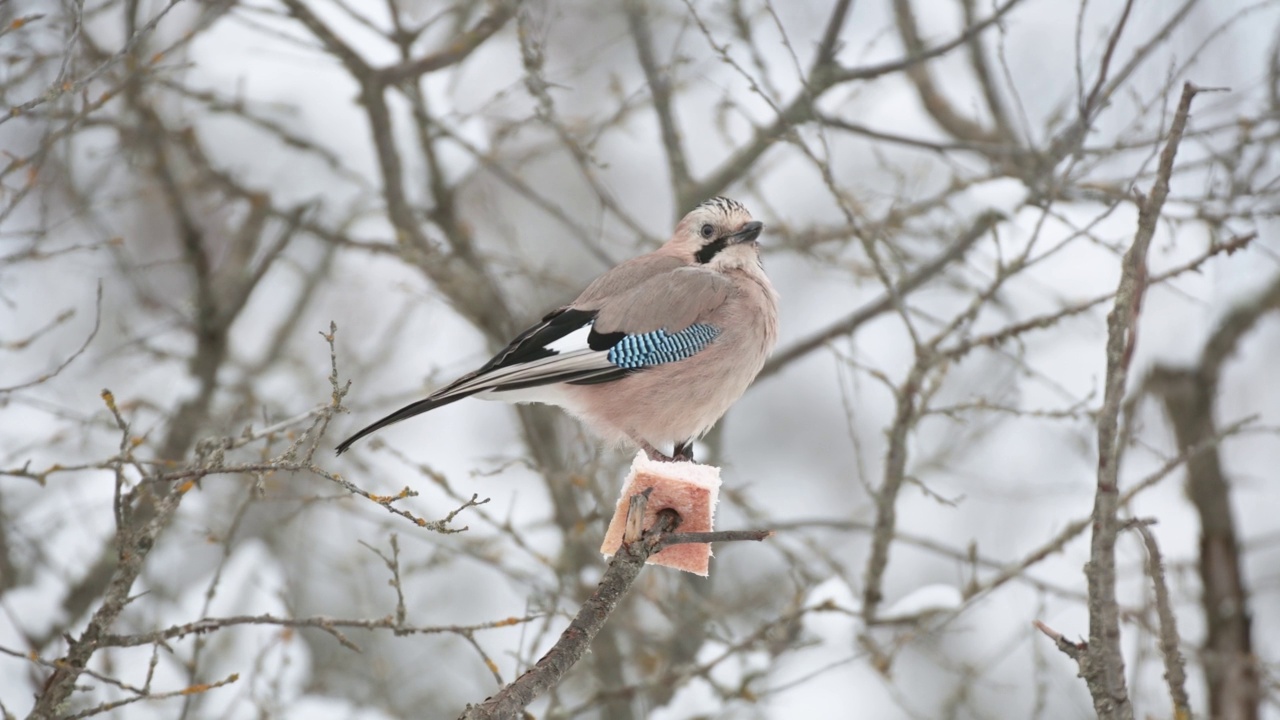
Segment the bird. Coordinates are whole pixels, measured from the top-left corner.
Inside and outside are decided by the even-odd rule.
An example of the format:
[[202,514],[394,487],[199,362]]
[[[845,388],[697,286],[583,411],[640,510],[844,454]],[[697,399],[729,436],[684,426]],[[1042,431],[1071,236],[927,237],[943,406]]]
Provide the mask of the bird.
[[340,456],[355,442],[387,426],[470,396],[516,403],[539,402],[562,407],[608,443],[634,446],[658,461],[693,461],[692,442],[705,434],[747,390],[776,344],[778,329],[778,295],[764,271],[758,241],[764,227],[740,202],[724,197],[714,197],[699,204],[679,221],[669,239],[658,249],[620,263],[590,283],[575,300],[546,314],[479,368],[354,433],[335,448]]

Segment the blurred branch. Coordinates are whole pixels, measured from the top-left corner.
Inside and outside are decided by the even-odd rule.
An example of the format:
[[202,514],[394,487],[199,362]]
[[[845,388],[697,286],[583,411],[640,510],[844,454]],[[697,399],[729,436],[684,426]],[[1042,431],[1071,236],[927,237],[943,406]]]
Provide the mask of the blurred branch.
[[[1002,146],[1016,145],[1017,139],[1009,113],[994,74],[989,64],[983,34],[973,36],[968,45],[970,65],[982,91],[984,99],[995,126],[991,135],[1001,139]],[[977,22],[977,4],[975,0],[962,0],[962,4],[966,27]]]
[[[140,688],[102,673],[85,668],[83,674],[101,682],[124,691],[127,695],[124,699],[102,703],[77,712],[42,717],[56,717],[60,720],[77,720],[113,711],[140,702],[149,702],[177,698],[184,698],[204,693],[236,682],[240,679],[238,673],[233,673],[217,681],[189,685],[180,689],[168,691],[158,691],[151,688],[153,676],[149,671],[145,682]],[[32,652],[21,652],[0,645],[0,653],[24,660],[36,666],[53,670],[57,669],[60,661],[53,661],[42,658]],[[15,717],[6,710],[4,716],[6,720]],[[154,653],[150,670],[154,670],[155,656]]]
[[[1267,313],[1280,312],[1280,274],[1278,274],[1264,290],[1251,300],[1239,304],[1220,321],[1201,353],[1199,371],[1215,390],[1224,366],[1235,353],[1241,341]],[[1211,397],[1217,393],[1211,392]]]
[[876,623],[878,607],[883,598],[883,582],[888,563],[889,553],[896,531],[896,501],[905,479],[909,451],[908,444],[909,435],[916,425],[923,402],[920,397],[925,378],[931,367],[933,358],[929,353],[917,352],[915,362],[900,385],[893,388],[895,409],[893,420],[887,431],[887,448],[885,452],[883,479],[879,487],[874,490],[875,518],[870,551],[865,565],[862,596],[862,615],[868,628]]
[[963,258],[974,245],[1003,219],[1003,215],[995,211],[987,211],[976,217],[968,229],[941,253],[917,268],[897,283],[892,290],[860,308],[846,317],[774,354],[767,362],[758,378],[766,378],[780,371],[790,364],[839,337],[853,333],[863,324],[895,308],[895,297],[903,298],[935,277],[953,263]]
[[448,526],[457,515],[468,508],[489,503],[489,498],[481,499],[477,494],[439,520],[429,521],[395,505],[397,501],[418,496],[418,492],[406,486],[395,494],[382,495],[369,492],[336,473],[332,473],[314,464],[287,461],[291,454],[267,462],[205,467],[191,467],[181,470],[157,475],[147,479],[147,483],[170,484],[180,482],[193,482],[210,476],[251,474],[281,472],[306,472],[323,478],[339,486],[348,492],[370,501],[424,529],[445,534],[464,532],[468,527],[452,528]]
[[[130,57],[139,44],[146,39],[160,22],[175,7],[183,0],[170,0],[167,4],[149,20],[128,37],[121,48],[100,62],[98,66],[83,76],[73,81],[65,78],[65,68],[43,93],[32,99],[9,108],[7,112],[0,113],[0,125],[25,114],[44,104],[64,96],[81,94],[93,82],[122,61]],[[75,56],[70,46],[63,57],[69,58]],[[71,40],[73,44],[80,36],[78,31]],[[76,21],[78,30],[81,19],[77,16]],[[229,4],[226,0],[222,0],[223,4]]]
[[157,692],[146,689],[134,696],[122,700],[104,703],[80,712],[64,716],[66,720],[75,720],[113,711],[125,706],[144,701],[155,701],[176,698],[189,698],[196,695],[200,695],[239,681],[239,674],[233,673],[220,680],[212,682],[195,684],[180,689],[164,692]]
[[375,149],[387,213],[398,235],[411,251],[407,258],[428,276],[458,311],[495,343],[505,341],[514,331],[513,317],[505,297],[500,291],[484,261],[473,252],[469,245],[463,246],[456,235],[450,238],[456,251],[452,256],[442,253],[422,232],[405,189],[402,163],[386,95],[386,79],[300,0],[283,0],[290,15],[304,25],[322,44],[326,51],[337,57],[360,86],[360,102],[369,121],[372,141]]
[[1108,40],[1107,45],[1099,66],[1097,78],[1093,87],[1079,108],[1080,121],[1084,126],[1088,127],[1101,109],[1102,103],[1102,93],[1113,55],[1126,25],[1133,5],[1133,0],[1126,0],[1119,19],[1115,25]]
[[[143,94],[142,73],[135,73],[124,86],[125,99],[136,114],[147,165],[163,197],[175,228],[194,290],[195,317],[191,321],[196,346],[187,363],[197,383],[196,394],[182,403],[171,419],[158,453],[161,460],[181,462],[208,418],[219,371],[225,359],[229,329],[257,281],[239,284],[221,297],[214,290],[215,277],[204,249],[204,232],[187,207],[188,199],[171,163],[168,130]],[[45,717],[61,705],[75,688],[75,679],[95,652],[97,637],[113,624],[127,602],[131,588],[158,536],[171,519],[186,488],[175,492],[168,486],[142,485],[121,498],[120,477],[117,472],[117,526],[114,541],[63,598],[63,607],[68,617],[79,617],[94,603],[100,603],[79,639],[71,642],[59,668],[47,682],[32,712],[32,717]],[[103,395],[127,440],[128,428],[109,393]],[[158,17],[130,37],[139,38],[158,21]],[[92,52],[102,54],[87,36],[81,42]],[[130,14],[125,25],[132,27],[134,19]],[[127,53],[138,49],[130,42]]]
[[573,216],[561,206],[551,201],[517,174],[461,135],[442,124],[436,123],[432,129],[464,150],[487,171],[520,195],[563,225],[582,249],[598,260],[602,267],[612,267],[620,262],[597,243],[597,231]]
[[[1187,465],[1186,492],[1197,513],[1201,529],[1198,567],[1202,590],[1201,598],[1207,637],[1202,651],[1211,718],[1257,718],[1262,692],[1252,644],[1249,597],[1244,578],[1240,544],[1231,506],[1231,491],[1216,446],[1209,452],[1202,454]],[[1214,432],[1213,408],[1216,385],[1201,365],[1198,369],[1155,368],[1148,381],[1149,387],[1162,401],[1180,447],[1201,442],[1203,437]]]
[[187,206],[191,200],[175,169],[170,146],[170,131],[145,95],[140,80],[126,85],[125,96],[138,116],[142,132],[141,141],[149,161],[149,169],[165,201],[191,282],[194,311],[190,323],[196,345],[189,358],[189,370],[197,383],[197,393],[181,404],[168,426],[166,437],[159,452],[160,457],[177,462],[184,457],[208,416],[217,384],[217,377],[227,355],[230,328],[254,288],[252,283],[237,287],[238,293],[221,296],[215,290],[215,277],[206,249],[205,230]]
[[[593,696],[573,711],[566,713],[567,717],[579,717],[584,710],[610,698],[632,698],[644,690],[656,692],[663,688],[684,688],[691,679],[700,678],[714,688],[717,684],[712,672],[741,658],[743,653],[765,651],[771,658],[788,651],[788,643],[795,641],[800,632],[800,621],[810,615],[830,614],[856,616],[856,613],[829,600],[790,608],[759,624],[751,631],[743,634],[732,644],[719,647],[710,656],[679,663],[670,663],[666,670],[653,677],[621,687],[597,689]],[[721,692],[723,699],[748,699],[754,706],[765,695],[750,686],[766,674],[749,672],[742,675],[741,681]]]
[[675,197],[675,206],[680,209],[691,208],[705,198],[693,194],[694,189],[686,160],[682,139],[672,105],[672,81],[670,76],[675,64],[663,65],[654,54],[652,34],[648,18],[648,0],[624,0],[622,5],[636,50],[639,63],[650,89],[654,111],[657,117]]
[[[751,139],[741,146],[708,177],[695,184],[691,197],[709,197],[720,194],[732,183],[747,175],[748,171],[762,155],[795,128],[815,118],[817,101],[831,88],[846,82],[870,80],[920,65],[962,46],[1000,20],[1023,0],[1006,0],[986,18],[973,24],[951,40],[926,48],[894,61],[853,68],[840,67],[829,53],[827,57],[820,55],[799,95],[778,113],[778,117],[766,127],[758,128]],[[843,23],[847,6],[838,2],[825,31],[825,37],[833,37],[833,30]]]
[[[1164,24],[1154,30],[1147,42],[1135,49],[1128,62],[1110,76],[1110,80],[1090,92],[1090,100],[1084,103],[1076,120],[1053,136],[1048,146],[1047,154],[1049,159],[1055,162],[1077,151],[1082,145],[1099,111],[1153,52],[1173,34],[1199,0],[1185,0]],[[1099,69],[1099,84],[1106,77],[1110,68],[1109,51],[1107,64]],[[1117,42],[1123,22],[1114,27],[1109,43]]]
[[[1240,420],[1189,447],[1181,448],[1177,455],[1168,459],[1160,466],[1134,484],[1122,494],[1119,500],[1119,506],[1126,507],[1141,493],[1168,477],[1173,471],[1216,449],[1226,438],[1234,436],[1255,422],[1257,418],[1249,417]],[[1069,542],[1089,528],[1093,520],[1091,516],[1070,522],[1052,538],[1024,556],[1020,561],[1006,565],[996,576],[983,582],[979,591],[990,591],[1020,576],[1024,571],[1055,553],[1061,552]]]
[[[931,66],[925,63],[916,63],[905,68],[905,73],[912,83],[926,111],[951,136],[966,142],[1005,144],[1013,142],[1011,137],[1004,137],[961,115],[942,94],[934,82]],[[927,51],[920,35],[910,0],[894,0],[893,7],[899,35],[908,56],[921,56]],[[965,40],[970,47],[980,42],[980,34],[974,34]],[[980,50],[974,52],[971,48],[970,58],[982,58]],[[992,88],[987,91],[990,96],[996,91]]]
[[[1056,311],[1032,317],[992,332],[964,339],[944,351],[948,359],[957,360],[978,347],[997,347],[1029,332],[1055,327],[1062,319],[1080,314],[1115,299],[1116,293],[1107,293],[1068,306]],[[1225,242],[1212,244],[1198,256],[1189,261],[1149,277],[1146,284],[1153,286],[1190,272],[1198,272],[1207,261],[1220,255],[1230,255],[1248,246],[1258,237],[1256,232],[1231,238]]]
[[423,75],[460,63],[506,25],[513,16],[520,4],[519,0],[499,0],[493,4],[492,10],[474,26],[455,37],[448,46],[436,52],[416,59],[412,59],[374,71],[376,82],[385,85],[391,85],[417,79]]
[[830,114],[820,112],[817,118],[820,124],[871,139],[905,146],[940,154],[944,154],[959,151],[972,152],[991,158],[1022,155],[1030,151],[1020,147],[1001,142],[993,142],[981,140],[961,140],[935,141],[872,128],[866,125]]
[[554,100],[549,92],[550,84],[544,77],[545,58],[543,48],[526,13],[518,15],[521,60],[525,72],[524,85],[537,104],[536,118],[552,131],[561,144],[570,154],[583,178],[591,187],[595,196],[603,206],[639,237],[657,242],[653,229],[638,221],[616,198],[597,174],[597,162],[589,151],[569,130],[570,124],[560,117]]
[[680,523],[680,516],[673,511],[665,511],[659,514],[653,527],[635,534],[641,526],[648,500],[646,493],[631,496],[626,522],[627,533],[620,548],[611,561],[595,592],[587,600],[553,647],[528,671],[478,706],[469,705],[460,717],[462,720],[501,719],[516,717],[538,696],[558,684],[571,667],[585,654],[592,641],[635,581],[649,556],[657,552],[657,543],[663,534],[673,531]]
[[[38,385],[56,377],[73,362],[82,355],[96,337],[100,328],[102,311],[102,300],[103,288],[101,280],[99,280],[96,294],[94,324],[88,335],[78,348],[69,355],[54,369],[23,383],[7,387],[0,387],[0,393],[9,393]],[[71,315],[61,315],[59,322],[64,318],[69,318]]]
[[[1252,624],[1249,611],[1250,597],[1245,581],[1237,526],[1231,504],[1231,485],[1222,466],[1221,456],[1216,447],[1187,464],[1186,493],[1196,510],[1201,528],[1198,569],[1202,588],[1201,604],[1207,628],[1203,662],[1208,692],[1210,717],[1246,720],[1259,717],[1263,691],[1252,639]],[[1196,444],[1217,433],[1214,408],[1226,359],[1231,357],[1245,335],[1268,313],[1280,311],[1280,274],[1260,295],[1235,307],[1219,323],[1202,350],[1198,366],[1191,368],[1156,366],[1147,379],[1147,388],[1161,399],[1180,449]]]
[[840,39],[852,2],[851,0],[837,0],[826,25],[814,59],[814,68],[835,64],[837,54],[841,48]]

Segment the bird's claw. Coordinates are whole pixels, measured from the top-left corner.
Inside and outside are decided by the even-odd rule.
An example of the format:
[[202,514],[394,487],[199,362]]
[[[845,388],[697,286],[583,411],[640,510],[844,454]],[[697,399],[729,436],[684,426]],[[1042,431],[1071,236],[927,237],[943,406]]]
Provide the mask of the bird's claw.
[[674,446],[672,455],[666,454],[647,444],[643,448],[650,460],[661,462],[694,462],[692,447],[692,443],[681,443]]

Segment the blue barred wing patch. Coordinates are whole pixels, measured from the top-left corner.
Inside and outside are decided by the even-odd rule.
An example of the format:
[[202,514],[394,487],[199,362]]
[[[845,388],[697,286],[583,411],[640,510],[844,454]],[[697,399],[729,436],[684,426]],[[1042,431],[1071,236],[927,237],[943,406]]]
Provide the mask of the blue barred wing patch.
[[705,324],[694,324],[679,332],[671,333],[661,329],[652,332],[624,337],[611,347],[608,353],[608,360],[619,368],[631,370],[644,368],[685,359],[697,353],[711,343],[721,332],[719,328]]

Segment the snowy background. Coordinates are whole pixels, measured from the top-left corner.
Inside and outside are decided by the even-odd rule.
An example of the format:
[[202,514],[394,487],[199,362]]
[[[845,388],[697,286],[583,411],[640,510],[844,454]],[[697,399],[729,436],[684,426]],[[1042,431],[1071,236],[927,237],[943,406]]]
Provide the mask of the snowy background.
[[[118,707],[115,717],[449,718],[498,689],[486,657],[509,682],[549,647],[604,570],[596,548],[629,459],[553,413],[521,417],[508,406],[469,400],[396,426],[337,460],[328,449],[348,433],[485,361],[507,334],[572,296],[611,263],[654,247],[684,211],[623,4],[583,1],[528,4],[464,60],[386,94],[407,202],[432,248],[423,252],[388,217],[384,175],[354,77],[279,3],[139,2],[134,24],[118,2],[87,3],[77,32],[72,4],[5,3],[5,106],[24,104],[64,78],[85,78],[152,17],[164,16],[138,45],[145,99],[127,97],[129,59],[111,63],[85,86],[0,125],[5,170],[0,235],[0,388],[32,381],[89,345],[54,378],[0,395],[0,487],[0,703],[24,717],[49,672],[30,658],[59,658],[101,602],[86,581],[113,548],[119,430],[99,394],[111,390],[142,458],[156,458],[180,407],[203,391],[190,362],[199,299],[136,101],[161,118],[169,164],[212,269],[262,266],[263,274],[231,325],[205,418],[181,454],[194,460],[197,441],[275,424],[330,403],[330,321],[340,381],[353,383],[313,462],[374,494],[419,493],[394,505],[434,521],[475,493],[489,502],[458,514],[459,534],[431,533],[314,473],[218,473],[189,490],[149,556],[111,633],[147,633],[209,617],[385,618],[397,608],[384,555],[396,535],[408,623],[438,628],[534,618],[471,634],[342,630],[360,653],[321,630],[254,624],[97,653],[88,667],[131,688],[82,675],[68,714],[107,702],[239,677],[221,688]],[[1081,718],[1093,708],[1076,666],[1031,624],[1038,619],[1072,639],[1087,635],[1087,530],[996,587],[990,582],[1091,512],[1097,473],[1095,413],[1101,403],[1108,300],[1005,342],[930,367],[926,415],[913,421],[878,624],[861,617],[868,557],[898,387],[927,343],[976,302],[1011,257],[1031,257],[940,348],[1114,293],[1138,217],[1129,188],[1147,191],[1183,81],[1230,90],[1198,95],[1149,262],[1151,276],[1185,265],[1238,236],[1257,239],[1151,288],[1142,307],[1126,409],[1122,493],[1179,454],[1162,402],[1143,385],[1153,367],[1191,367],[1225,316],[1256,298],[1280,277],[1279,2],[1135,2],[1109,62],[1116,85],[1078,151],[1038,174],[942,127],[904,71],[836,85],[816,100],[818,113],[883,135],[807,121],[713,190],[741,200],[765,224],[765,264],[782,296],[781,352],[885,294],[869,252],[896,279],[942,253],[988,209],[1003,213],[995,228],[891,310],[763,377],[699,450],[724,468],[719,528],[778,528],[770,542],[717,547],[710,581],[649,568],[610,625],[609,636],[534,713],[539,717],[764,718]],[[701,188],[808,86],[831,2],[650,3],[651,45],[668,78],[689,176]],[[1280,718],[1276,679],[1280,664],[1280,312],[1262,316],[1224,366],[1212,415],[1219,429],[1253,418],[1219,446],[1238,535],[1266,716]],[[1022,0],[979,36],[1017,146],[1044,153],[1092,87],[1125,3]],[[1121,517],[1148,518],[1165,557],[1196,712],[1206,714],[1199,520],[1179,467],[1128,503]],[[1117,555],[1129,689],[1140,717],[1170,717],[1141,539],[1123,532]],[[399,62],[388,4],[309,0],[304,5],[374,67]],[[906,56],[891,1],[853,3],[834,51],[839,67],[870,67]],[[507,301],[505,327],[487,329],[427,265],[465,254],[452,240],[463,236]],[[421,57],[453,43],[493,7],[398,0],[402,24],[426,27],[409,53]],[[946,103],[979,126],[997,126],[965,44],[926,64]],[[926,46],[942,45],[964,30],[963,2],[915,0],[914,17]],[[256,462],[284,449],[287,438],[227,450],[227,464]],[[268,252],[299,207],[303,224],[277,256]],[[263,240],[246,251],[240,238],[260,219]],[[532,437],[555,438],[554,449],[531,452]],[[978,19],[1004,6],[973,2]],[[106,90],[121,96],[84,109]]]

